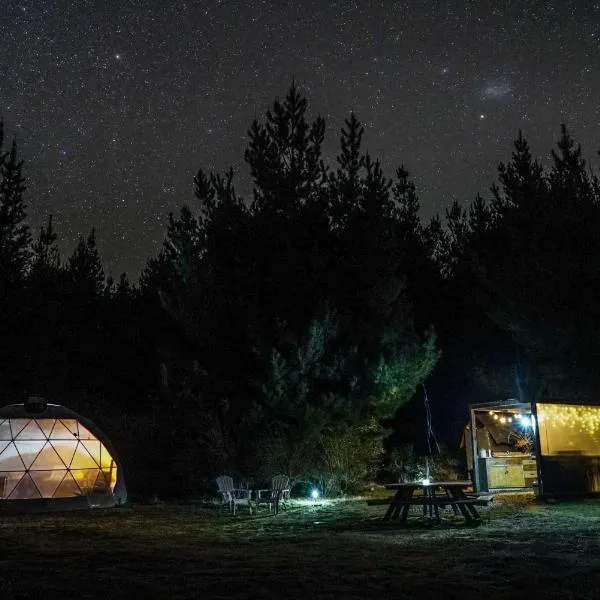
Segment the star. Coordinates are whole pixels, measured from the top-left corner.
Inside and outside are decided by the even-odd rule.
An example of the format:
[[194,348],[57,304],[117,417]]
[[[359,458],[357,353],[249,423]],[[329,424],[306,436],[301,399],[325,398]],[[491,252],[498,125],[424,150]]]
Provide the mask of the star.
[[[237,164],[235,177],[244,193],[251,195],[252,177],[243,158],[252,119],[262,119],[277,95],[281,99],[293,79],[307,100],[309,120],[320,113],[326,117],[326,152],[334,151],[340,126],[352,110],[365,125],[364,148],[371,148],[389,177],[403,161],[416,178],[424,219],[446,210],[440,198],[459,196],[467,201],[495,181],[497,164],[510,156],[511,141],[521,127],[540,150],[553,147],[560,123],[565,121],[591,158],[600,138],[599,108],[600,86],[598,1],[533,2],[512,0],[505,15],[497,2],[467,2],[468,9],[433,10],[427,2],[351,2],[246,2],[170,0],[120,0],[91,19],[70,0],[0,2],[14,7],[0,37],[0,52],[3,57],[1,107],[7,141],[16,134],[28,183],[30,224],[35,228],[53,211],[58,231],[75,232],[89,228],[89,211],[72,207],[65,188],[85,206],[102,202],[102,216],[95,222],[107,270],[126,271],[134,278],[163,241],[165,217],[190,201],[191,180],[199,168],[223,171]],[[139,241],[136,255],[117,243],[123,230]],[[465,157],[471,157],[469,134],[481,148],[467,170]],[[66,250],[77,242],[76,236],[59,241]],[[164,168],[170,173],[168,183],[161,180]],[[568,6],[578,8],[571,19]],[[474,10],[479,3],[493,8]],[[156,215],[164,216],[158,228]]]

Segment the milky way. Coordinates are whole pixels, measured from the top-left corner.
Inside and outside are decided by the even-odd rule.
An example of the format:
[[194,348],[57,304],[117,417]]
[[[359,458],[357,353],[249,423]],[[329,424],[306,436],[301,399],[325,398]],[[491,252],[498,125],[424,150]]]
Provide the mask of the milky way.
[[510,157],[510,142],[521,128],[530,139],[535,154],[546,158],[564,120],[592,160],[600,142],[600,3],[559,1],[382,1],[328,2],[320,0],[235,1],[44,0],[2,1],[1,24],[0,109],[8,136],[16,135],[27,167],[29,214],[36,228],[49,212],[54,214],[63,252],[70,253],[78,235],[96,226],[100,250],[109,271],[127,270],[135,280],[147,257],[155,254],[163,238],[167,213],[192,200],[192,177],[199,167],[222,171],[233,165],[241,190],[248,190],[249,182],[243,156],[248,126],[255,116],[261,116],[276,95],[283,96],[293,78],[309,99],[311,114],[322,114],[328,123],[327,155],[333,158],[342,120],[353,109],[366,125],[365,143],[371,153],[380,158],[390,176],[402,161],[415,177],[426,218],[443,210],[455,197],[468,204],[478,190],[486,193],[498,162]]

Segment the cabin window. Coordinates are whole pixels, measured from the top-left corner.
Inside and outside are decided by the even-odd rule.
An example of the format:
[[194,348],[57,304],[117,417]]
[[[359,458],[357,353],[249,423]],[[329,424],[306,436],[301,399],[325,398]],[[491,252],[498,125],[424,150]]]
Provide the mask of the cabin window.
[[600,456],[600,406],[586,405],[574,405],[539,403],[537,407],[537,419],[541,454],[546,456],[565,455],[590,456]]

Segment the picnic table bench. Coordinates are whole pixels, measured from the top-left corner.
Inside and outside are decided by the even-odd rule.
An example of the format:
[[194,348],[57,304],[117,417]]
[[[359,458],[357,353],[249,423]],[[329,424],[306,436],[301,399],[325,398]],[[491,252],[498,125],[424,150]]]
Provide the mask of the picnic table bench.
[[[370,502],[374,504],[387,504],[388,508],[384,516],[384,521],[397,520],[401,523],[406,523],[410,506],[423,506],[423,517],[433,517],[437,523],[441,523],[440,508],[451,507],[456,515],[462,514],[466,522],[470,523],[481,518],[476,506],[486,506],[493,497],[485,497],[466,494],[465,490],[473,484],[469,481],[439,481],[432,482],[397,483],[385,485],[386,489],[395,490],[395,495],[381,501]],[[421,495],[414,495],[419,490],[421,491]]]

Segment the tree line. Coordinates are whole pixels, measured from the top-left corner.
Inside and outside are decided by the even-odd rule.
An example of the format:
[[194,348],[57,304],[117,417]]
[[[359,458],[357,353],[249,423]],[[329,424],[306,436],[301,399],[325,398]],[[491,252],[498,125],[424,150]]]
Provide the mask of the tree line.
[[[27,226],[25,182],[16,144],[0,152],[0,400],[8,404],[37,393],[93,418],[113,440],[120,453],[134,496],[190,497],[201,494],[213,476],[225,472],[261,481],[283,471],[298,481],[317,480],[330,492],[351,489],[380,470],[393,448],[411,436],[403,410],[426,382],[460,413],[466,402],[513,397],[593,395],[598,391],[600,244],[600,183],[564,127],[547,168],[533,158],[526,140],[519,133],[509,162],[501,165],[488,197],[479,196],[469,205],[454,202],[441,217],[422,222],[417,190],[403,165],[388,179],[379,161],[362,148],[363,127],[355,115],[347,117],[339,137],[339,153],[333,165],[324,163],[325,120],[308,116],[306,99],[293,87],[250,127],[245,157],[254,184],[250,199],[237,194],[232,170],[220,175],[199,170],[194,179],[195,203],[170,216],[162,250],[146,264],[138,283],[106,277],[93,230],[79,240],[71,256],[61,261],[51,216],[37,233]],[[438,427],[454,436],[458,425],[447,411]]]

